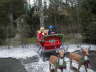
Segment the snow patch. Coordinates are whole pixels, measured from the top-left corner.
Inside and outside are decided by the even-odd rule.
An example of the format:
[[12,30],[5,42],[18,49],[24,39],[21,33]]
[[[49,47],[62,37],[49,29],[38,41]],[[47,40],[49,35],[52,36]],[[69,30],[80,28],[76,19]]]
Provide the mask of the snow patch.
[[24,58],[31,57],[39,54],[35,51],[34,50],[35,47],[32,48],[32,47],[28,48],[13,48],[7,49],[9,48],[0,49],[0,58],[6,58],[10,57],[18,59],[20,58]]

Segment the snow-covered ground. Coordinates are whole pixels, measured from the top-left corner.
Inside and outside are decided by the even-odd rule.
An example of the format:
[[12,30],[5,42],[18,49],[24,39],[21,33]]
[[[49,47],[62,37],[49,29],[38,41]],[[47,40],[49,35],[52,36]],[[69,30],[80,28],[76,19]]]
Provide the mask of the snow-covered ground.
[[[39,47],[35,45],[27,45],[25,46],[17,46],[13,47],[15,46],[10,46],[10,48],[7,48],[7,46],[3,47],[5,46],[0,47],[0,58],[6,58],[11,57],[19,59],[20,58],[32,57],[33,56],[38,55],[37,50],[38,52]],[[83,45],[84,44],[81,45],[77,44],[79,45],[73,44],[69,44],[71,45],[64,45],[64,49],[65,47],[68,52],[73,52],[77,50],[80,50],[82,48],[90,48],[90,50],[96,50],[96,46],[94,45],[85,45],[87,44]],[[23,49],[23,47],[24,47],[24,48]]]
[[[27,71],[28,72],[50,72],[49,69],[49,62],[47,61],[43,62],[42,60],[39,60],[39,62],[30,63],[26,64],[24,64],[25,68]],[[66,59],[67,67],[65,71],[63,72],[75,72],[71,69],[70,68],[70,60],[68,58],[64,58]],[[85,72],[85,67],[83,65],[80,69],[80,72]],[[73,61],[72,66],[75,66],[77,69],[78,65],[75,61],[74,63]],[[94,71],[88,68],[88,70],[87,68],[88,72],[94,72]],[[62,72],[60,71],[59,71],[57,72]]]
[[[38,62],[27,63],[25,64],[22,62],[25,67],[25,69],[29,72],[49,72],[49,62],[48,61],[44,62],[42,60],[37,51],[38,51],[39,47],[35,45],[28,45],[24,46],[14,46],[16,47],[10,46],[10,48],[7,48],[7,46],[2,46],[0,49],[0,58],[6,58],[10,57],[18,59],[22,59],[21,58],[26,60],[29,56],[29,58],[32,57],[37,56],[39,60],[38,61]],[[96,50],[96,46],[94,45],[88,45],[84,44],[86,45],[82,44],[84,45],[77,44],[79,45],[73,44],[69,44],[71,45],[64,45],[64,49],[65,47],[68,52],[73,52],[77,50],[80,50],[82,48],[90,48],[90,50]],[[73,72],[71,71],[73,70],[70,71],[70,68],[67,68],[67,71],[65,72]],[[68,64],[66,65],[69,65],[69,62],[68,58],[66,58]],[[82,70],[84,69],[80,69],[83,71],[79,71],[82,72],[86,72]],[[89,72],[93,72],[94,71],[88,70]],[[69,67],[71,66],[67,66]]]
[[[35,51],[37,47],[34,45],[30,45],[30,47],[25,46],[27,47],[25,48],[20,47],[22,46],[18,46],[18,49],[17,47],[13,48],[12,47],[14,46],[12,46],[9,48],[4,47],[6,48],[2,47],[4,48],[0,48],[0,58],[6,58],[10,57],[18,59],[21,58],[25,58],[26,60],[27,57],[31,57],[37,55],[38,55],[36,51]],[[38,50],[38,49],[37,48],[37,50]]]

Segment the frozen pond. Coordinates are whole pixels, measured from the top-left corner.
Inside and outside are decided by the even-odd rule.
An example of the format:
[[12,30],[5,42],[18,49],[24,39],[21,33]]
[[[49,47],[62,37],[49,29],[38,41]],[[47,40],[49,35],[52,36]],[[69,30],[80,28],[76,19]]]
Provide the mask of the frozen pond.
[[0,72],[27,72],[25,68],[21,63],[20,61],[14,58],[0,58]]

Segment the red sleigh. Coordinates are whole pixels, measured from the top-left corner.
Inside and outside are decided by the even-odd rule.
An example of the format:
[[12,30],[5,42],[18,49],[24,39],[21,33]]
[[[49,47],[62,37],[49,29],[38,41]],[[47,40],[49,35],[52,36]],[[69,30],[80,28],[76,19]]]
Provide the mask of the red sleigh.
[[55,50],[59,49],[62,44],[63,35],[61,34],[56,34],[52,35],[48,35],[44,36],[42,40],[40,41],[38,41],[38,43],[43,51],[46,52]]

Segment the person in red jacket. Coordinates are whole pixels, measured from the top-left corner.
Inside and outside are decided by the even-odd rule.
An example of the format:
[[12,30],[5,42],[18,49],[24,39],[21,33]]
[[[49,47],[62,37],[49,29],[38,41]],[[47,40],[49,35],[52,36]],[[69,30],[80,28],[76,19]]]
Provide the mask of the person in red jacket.
[[41,27],[39,31],[38,29],[37,36],[37,40],[39,40],[39,41],[43,39],[44,35],[48,35],[48,30],[46,29],[45,31],[44,27]]
[[37,40],[39,40],[39,41],[43,39],[43,32],[39,31],[38,30],[37,36]]
[[39,41],[43,39],[44,33],[44,27],[41,27],[39,31],[38,29],[37,36],[37,40],[39,40]]

